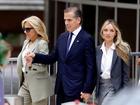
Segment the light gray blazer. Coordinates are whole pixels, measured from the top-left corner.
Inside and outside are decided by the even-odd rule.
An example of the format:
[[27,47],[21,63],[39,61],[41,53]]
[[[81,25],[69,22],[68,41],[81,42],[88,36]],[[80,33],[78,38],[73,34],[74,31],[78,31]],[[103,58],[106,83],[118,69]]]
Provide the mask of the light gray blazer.
[[[48,69],[47,65],[40,64],[36,63],[32,64],[32,65],[31,69],[27,68],[26,71],[26,80],[28,81],[30,94],[33,102],[36,102],[46,98],[49,96],[53,95],[53,91],[52,84],[50,80],[49,74],[48,73]],[[21,87],[24,80],[24,78],[22,68],[22,53],[25,49],[27,45],[29,42],[29,40],[25,40],[24,43],[22,50],[19,55],[17,61],[17,70],[19,77],[20,81],[20,85]],[[38,53],[42,53],[47,54],[48,52],[48,44],[45,40],[39,39],[38,38],[34,46],[33,51],[33,52]]]

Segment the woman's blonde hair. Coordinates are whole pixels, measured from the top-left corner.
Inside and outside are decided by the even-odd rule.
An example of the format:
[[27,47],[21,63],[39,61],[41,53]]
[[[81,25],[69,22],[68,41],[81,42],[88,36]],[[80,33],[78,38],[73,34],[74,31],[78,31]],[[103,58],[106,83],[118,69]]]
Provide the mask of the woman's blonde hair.
[[46,40],[47,41],[48,41],[48,37],[45,24],[43,23],[41,19],[36,16],[31,16],[25,19],[21,22],[22,28],[26,28],[24,27],[26,22],[27,22],[34,28],[38,35],[42,37],[42,39]]
[[104,23],[102,27],[101,28],[100,34],[102,38],[103,34],[103,29],[104,29],[106,25],[111,24],[114,28],[116,31],[116,36],[114,38],[113,42],[115,43],[117,55],[121,58],[122,58],[123,61],[127,64],[129,64],[129,56],[130,50],[131,52],[130,45],[128,43],[123,41],[122,38],[121,32],[119,28],[117,23],[113,20],[111,19],[107,19]]

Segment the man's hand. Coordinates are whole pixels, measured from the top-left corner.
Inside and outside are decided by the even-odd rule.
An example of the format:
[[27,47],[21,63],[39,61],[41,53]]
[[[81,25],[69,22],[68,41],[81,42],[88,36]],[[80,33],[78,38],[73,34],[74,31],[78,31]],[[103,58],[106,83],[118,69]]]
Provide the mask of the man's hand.
[[27,65],[29,66],[27,67],[31,67],[32,65],[33,58],[35,57],[35,53],[31,52],[27,52],[29,53],[26,53],[25,57]]
[[82,95],[80,96],[82,100],[83,99],[86,104],[91,96],[91,94],[87,93],[85,93],[81,92],[80,94]]

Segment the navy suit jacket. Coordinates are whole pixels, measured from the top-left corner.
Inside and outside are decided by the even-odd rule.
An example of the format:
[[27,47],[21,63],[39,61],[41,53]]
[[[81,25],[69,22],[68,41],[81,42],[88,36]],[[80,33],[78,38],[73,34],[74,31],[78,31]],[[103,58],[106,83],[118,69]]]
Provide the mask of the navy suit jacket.
[[[118,56],[117,55],[116,51],[114,51],[113,56],[112,64],[111,69],[111,81],[113,85],[113,87],[115,90],[115,92],[117,92],[122,88],[128,85],[129,79],[129,66]],[[102,47],[100,46],[99,45],[96,49],[96,58],[97,62],[96,60],[97,64],[97,80],[96,91],[96,95],[97,97],[99,93],[98,89],[99,91],[99,83],[101,76],[100,78],[101,72],[101,61],[103,52],[102,51],[100,48]]]
[[92,93],[96,83],[95,84],[96,76],[96,62],[95,57],[96,59],[95,52],[95,47],[93,39],[89,34],[82,29],[77,36],[72,45],[70,50],[66,56],[66,49],[68,37],[68,32],[65,32],[61,34],[57,41],[56,46],[54,50],[51,54],[47,55],[37,54],[36,55],[33,61],[33,63],[36,62],[40,62],[46,64],[55,63],[53,62],[58,61],[58,69],[56,81],[55,90],[55,92],[57,95],[60,90],[61,92],[61,87],[63,87],[65,95],[72,96],[79,94],[79,96],[81,91],[83,92]]

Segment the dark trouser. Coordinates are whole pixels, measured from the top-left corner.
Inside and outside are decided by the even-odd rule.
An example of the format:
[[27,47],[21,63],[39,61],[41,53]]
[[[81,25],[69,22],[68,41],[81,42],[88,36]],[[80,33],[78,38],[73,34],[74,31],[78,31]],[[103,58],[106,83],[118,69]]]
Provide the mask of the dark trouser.
[[57,96],[56,105],[61,105],[63,103],[73,101],[78,100],[82,102],[82,99],[80,97],[80,93],[73,96],[69,96],[64,93],[63,88],[61,88],[61,89],[57,94]]

